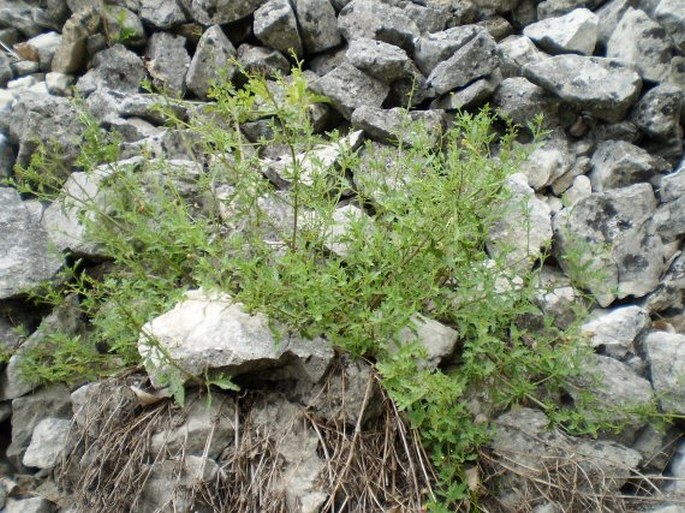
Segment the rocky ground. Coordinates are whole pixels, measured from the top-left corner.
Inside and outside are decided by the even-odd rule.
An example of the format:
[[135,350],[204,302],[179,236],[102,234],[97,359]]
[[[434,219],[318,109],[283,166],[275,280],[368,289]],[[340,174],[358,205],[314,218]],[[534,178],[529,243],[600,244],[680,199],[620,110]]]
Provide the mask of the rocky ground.
[[[685,258],[680,249],[685,230],[685,162],[682,158],[685,117],[685,3],[681,0],[237,0],[230,2],[186,0],[0,0],[0,178],[12,177],[14,164],[27,166],[40,141],[60,144],[59,163],[69,175],[80,152],[82,126],[74,94],[103,128],[120,133],[125,157],[166,156],[192,177],[198,167],[154,109],[158,96],[142,92],[143,79],[180,100],[177,109],[191,109],[208,99],[210,85],[223,71],[239,83],[240,74],[231,57],[248,70],[288,74],[294,54],[303,60],[309,88],[330,98],[330,106],[313,113],[320,128],[351,127],[346,144],[357,149],[363,137],[386,143],[398,123],[398,107],[411,105],[415,117],[439,128],[457,109],[474,109],[488,102],[523,124],[541,112],[550,135],[508,182],[515,200],[528,199],[527,220],[512,216],[496,226],[490,249],[513,244],[512,261],[533,262],[552,246],[542,274],[554,288],[539,298],[542,310],[562,317],[577,294],[566,275],[565,257],[578,237],[601,251],[589,263],[596,277],[589,290],[597,304],[583,329],[594,350],[600,378],[594,392],[618,404],[646,404],[657,400],[663,413],[685,416]],[[35,347],[50,330],[79,323],[67,306],[50,311],[32,306],[25,294],[35,285],[55,277],[69,252],[97,261],[99,248],[87,240],[76,212],[59,203],[48,206],[7,186],[0,188],[0,349],[11,355],[0,378],[0,427],[3,456],[0,471],[0,508],[8,512],[95,511],[189,511],[233,511],[278,511],[259,501],[248,483],[255,470],[239,455],[258,450],[283,462],[279,474],[259,476],[282,497],[279,511],[343,511],[323,476],[351,450],[315,422],[303,420],[303,405],[325,418],[339,416],[343,425],[354,426],[382,413],[382,396],[366,363],[348,363],[338,368],[321,393],[321,381],[338,357],[325,344],[297,338],[276,341],[264,317],[249,315],[223,298],[196,291],[147,326],[183,366],[200,372],[214,366],[242,376],[271,373],[296,384],[286,391],[263,388],[251,400],[248,425],[238,425],[238,399],[217,393],[209,408],[192,391],[182,412],[142,385],[143,374],[70,388],[64,385],[34,388],[17,373],[23,348]],[[502,511],[583,511],[570,492],[587,488],[611,496],[632,493],[638,476],[651,475],[652,497],[639,507],[655,513],[685,512],[685,463],[681,424],[662,433],[638,420],[620,434],[593,441],[547,430],[545,414],[531,408],[501,414],[491,448],[503,477],[497,504]],[[418,334],[434,365],[453,352],[459,336],[449,328],[428,319]],[[98,180],[73,173],[64,185],[75,195],[97,196]],[[214,483],[242,479],[246,485],[234,495],[218,493]],[[287,187],[274,164],[264,172],[277,186]],[[539,488],[528,471],[555,485]],[[621,510],[617,503],[596,501],[608,511]],[[229,342],[215,336],[228,331],[239,334]],[[322,446],[339,448],[341,454],[322,454]],[[354,511],[381,511],[370,503]],[[400,431],[384,435],[386,440],[400,440]],[[33,328],[21,335],[14,328],[21,324]],[[370,436],[366,440],[368,451],[378,450]],[[159,369],[148,369],[153,386]]]

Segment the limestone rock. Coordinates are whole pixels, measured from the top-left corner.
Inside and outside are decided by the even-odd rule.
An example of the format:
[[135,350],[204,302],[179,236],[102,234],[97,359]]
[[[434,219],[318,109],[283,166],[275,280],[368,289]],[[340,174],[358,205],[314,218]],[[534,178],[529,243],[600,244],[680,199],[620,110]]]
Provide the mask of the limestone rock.
[[303,51],[302,43],[297,24],[297,19],[289,0],[269,0],[256,10],[254,14],[254,31],[255,35],[261,42],[270,47],[280,51],[286,54],[293,50],[297,56],[301,56]]
[[9,27],[13,27],[22,33],[28,38],[35,36],[48,29],[58,27],[51,27],[52,24],[47,13],[32,2],[27,2],[23,0],[2,0],[0,3],[0,26]]
[[298,22],[300,35],[305,51],[309,53],[318,53],[336,46],[340,43],[341,38],[337,23],[335,11],[329,0],[293,0],[293,5]]
[[227,73],[227,78],[231,79],[235,73],[234,65],[229,62],[236,54],[236,50],[219,25],[214,25],[206,30],[201,37],[192,60],[190,61],[186,77],[186,84],[189,90],[202,99],[206,99],[211,84],[221,78],[221,70],[225,69]]
[[[420,111],[411,111],[405,114],[405,110],[400,108],[384,109],[368,106],[362,106],[354,110],[351,120],[353,126],[366,132],[372,139],[382,142],[396,142],[400,140],[405,144],[435,144],[446,125],[445,112],[440,110]],[[411,126],[416,123],[420,123],[429,137],[428,141],[419,134],[418,139],[416,134],[411,131]]]
[[240,304],[235,303],[226,295],[210,295],[200,290],[187,292],[185,298],[170,311],[150,321],[142,329],[138,347],[152,382],[157,387],[163,385],[162,375],[171,369],[159,350],[154,349],[157,345],[174,361],[176,366],[191,375],[198,376],[215,369],[234,376],[262,371],[268,369],[288,367],[294,378],[316,382],[322,377],[334,352],[322,339],[307,340],[291,334],[285,334],[279,339],[275,338],[269,320],[261,314],[251,315],[245,312]]
[[413,47],[413,39],[420,35],[419,28],[405,13],[402,9],[382,2],[378,0],[353,0],[340,11],[338,18],[338,25],[340,32],[345,39],[350,42],[361,37],[382,41],[402,48],[409,52]]
[[346,53],[346,56],[350,63],[365,73],[386,83],[390,83],[404,74],[405,66],[409,63],[409,58],[406,52],[399,47],[382,42],[366,38],[358,38],[350,43]]
[[13,412],[12,419],[12,441],[6,451],[7,457],[19,464],[22,462],[23,456],[30,443],[31,437],[35,428],[41,420],[50,417],[64,419],[68,419],[71,411],[69,392],[66,386],[60,384],[39,390],[29,395],[14,399],[12,403]]
[[[435,369],[446,359],[453,355],[457,347],[459,339],[459,335],[457,331],[439,322],[421,315],[415,315],[412,319],[412,327],[403,328],[398,336],[398,345],[402,346],[415,341],[426,351],[426,360],[419,362],[419,367],[431,369]],[[394,352],[398,348],[390,347],[390,353]]]
[[446,19],[444,10],[431,6],[421,5],[411,2],[404,5],[403,9],[408,18],[414,21],[417,25],[421,33],[434,33],[445,29]]
[[234,0],[230,1],[220,0],[179,0],[182,6],[192,19],[201,24],[207,26],[228,24],[239,20],[251,14],[266,1],[264,0]]
[[137,14],[126,8],[121,6],[109,6],[105,9],[101,10],[102,21],[109,38],[122,44],[128,47],[139,47],[144,45],[146,40],[146,34],[141,21]]
[[120,44],[116,44],[112,47],[99,52],[93,57],[91,69],[77,81],[76,89],[81,94],[86,96],[98,89],[105,88],[126,92],[137,92],[145,75],[145,68],[140,57]]
[[648,310],[655,312],[662,312],[672,308],[675,309],[682,309],[685,305],[685,254],[681,253],[671,262],[667,271],[658,286],[647,298],[645,306]]
[[576,317],[574,307],[579,298],[570,281],[559,269],[546,265],[541,268],[539,283],[536,287],[535,298],[536,305],[541,309],[542,313],[554,317],[555,325],[561,329],[565,329],[572,324]]
[[547,18],[524,28],[523,34],[528,37],[544,50],[554,54],[561,53],[579,53],[585,55],[592,55],[598,36],[598,20],[596,15],[586,8],[578,8],[563,16],[552,18]]
[[493,104],[503,111],[514,123],[524,125],[539,113],[543,114],[543,125],[548,128],[558,124],[559,110],[559,101],[550,93],[526,79],[521,77],[514,77],[503,80],[495,92],[493,99]]
[[187,21],[187,17],[176,0],[140,0],[140,4],[139,15],[142,20],[162,30],[167,30],[173,27],[181,24]]
[[490,231],[487,247],[490,254],[503,256],[508,266],[515,268],[529,269],[535,260],[541,256],[543,249],[550,246],[552,238],[552,229],[550,208],[546,203],[535,196],[534,191],[528,184],[527,179],[522,173],[517,173],[507,178],[506,186],[512,193],[506,204],[498,207],[504,213],[496,222]]
[[648,335],[644,342],[644,348],[646,352],[646,359],[649,365],[652,382],[656,395],[664,412],[680,415],[685,414],[685,390],[682,385],[682,378],[685,372],[685,335],[662,332],[653,332]]
[[56,505],[50,501],[42,497],[29,497],[31,498],[17,499],[9,499],[4,510],[5,513],[52,513],[58,510],[57,509]]
[[655,139],[667,141],[672,139],[681,140],[684,132],[680,126],[681,109],[685,95],[685,91],[680,87],[666,83],[649,90],[638,102],[635,106],[630,117],[637,127],[649,137]]
[[601,193],[595,193],[578,201],[572,208],[566,208],[554,217],[553,224],[557,243],[556,252],[562,266],[566,265],[564,256],[567,252],[582,251],[581,265],[587,265],[591,276],[587,286],[601,306],[606,307],[617,298],[621,299],[628,296],[641,297],[655,289],[665,268],[665,248],[653,224],[649,222],[656,208],[656,201],[651,185],[642,183]]
[[502,74],[496,69],[492,74],[475,81],[463,88],[449,93],[435,100],[431,104],[431,109],[460,110],[469,107],[477,106],[492,96],[502,81]]
[[592,169],[590,176],[594,192],[599,192],[643,182],[650,182],[657,185],[661,175],[671,171],[670,165],[664,159],[650,155],[646,150],[624,141],[609,140],[600,143],[593,154],[591,162]]
[[428,84],[435,89],[436,93],[443,94],[458,87],[462,87],[476,79],[492,73],[498,66],[500,62],[496,52],[496,44],[493,38],[485,32],[480,32],[446,60],[441,62],[433,69],[428,77]]
[[556,56],[524,66],[523,71],[525,77],[562,99],[607,121],[614,122],[620,120],[638,97],[642,83],[638,74],[627,67],[613,60],[595,57],[588,57],[568,54]]
[[367,75],[349,63],[344,63],[314,82],[310,86],[315,92],[328,96],[334,108],[340,112],[346,119],[350,119],[355,108],[365,105],[380,107],[388,95],[390,88],[382,82]]
[[685,53],[685,10],[681,0],[661,0],[658,5],[655,11],[654,16],[657,22],[666,29],[672,40],[681,52]]
[[35,427],[33,431],[30,443],[23,457],[23,464],[27,467],[35,467],[43,469],[49,469],[58,464],[67,446],[67,441],[72,420],[48,417],[41,420]]
[[414,54],[414,60],[419,68],[425,75],[429,75],[439,63],[448,59],[458,50],[484,30],[477,25],[466,25],[464,26],[452,27],[441,32],[424,34],[416,40]]
[[146,67],[152,78],[155,87],[168,91],[172,96],[181,97],[185,91],[185,81],[191,60],[185,48],[186,40],[183,36],[177,36],[164,32],[156,32],[151,36],[146,49],[146,56],[147,60]]
[[501,58],[501,70],[504,78],[517,77],[522,73],[523,66],[530,63],[535,63],[550,56],[540,51],[531,40],[531,39],[523,35],[513,35],[506,38],[498,43],[498,48]]
[[34,208],[40,205],[21,201],[19,194],[13,189],[0,187],[0,253],[4,256],[0,260],[0,299],[8,298],[24,293],[41,282],[53,278],[62,265],[63,259],[58,251],[51,249],[46,232],[41,228],[39,219],[40,213]]
[[671,41],[663,27],[653,20],[643,11],[638,9],[628,8],[613,32],[607,44],[607,57],[616,59],[624,62],[638,70],[644,80],[655,82],[661,82],[665,80],[668,72],[668,64],[673,54],[673,47]]
[[290,62],[277,50],[260,46],[256,46],[245,43],[238,48],[237,55],[237,60],[247,73],[251,73],[270,78],[287,75],[290,71]]
[[601,353],[619,359],[623,358],[630,353],[635,354],[636,350],[634,343],[637,337],[649,324],[649,316],[647,311],[637,306],[626,306],[609,310],[597,309],[592,312],[588,320],[581,326],[581,333],[589,338],[590,345]]
[[552,132],[549,137],[535,149],[521,166],[521,171],[526,175],[529,186],[538,191],[551,184],[569,171],[575,162],[575,155],[571,151],[565,133],[559,129]]
[[62,36],[56,32],[52,31],[34,37],[23,43],[14,45],[14,51],[20,55],[24,56],[26,60],[38,62],[40,71],[46,71],[50,70],[53,57],[57,49],[61,44]]
[[598,33],[598,43],[601,48],[605,49],[613,32],[628,8],[636,6],[634,0],[611,0],[595,11],[598,18],[599,35]]

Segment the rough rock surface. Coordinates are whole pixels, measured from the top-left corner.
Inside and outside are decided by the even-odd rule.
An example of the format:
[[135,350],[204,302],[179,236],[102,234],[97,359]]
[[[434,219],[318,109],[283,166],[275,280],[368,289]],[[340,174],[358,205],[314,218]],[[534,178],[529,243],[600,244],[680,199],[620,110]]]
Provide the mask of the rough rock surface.
[[350,43],[346,53],[346,56],[350,63],[367,74],[384,82],[389,83],[403,75],[406,67],[410,60],[406,52],[397,46],[366,38],[358,38]]
[[335,11],[329,0],[293,0],[293,5],[298,21],[299,32],[304,48],[307,52],[314,53],[321,52],[338,45],[342,39],[339,31]]
[[222,73],[226,73],[229,79],[233,77],[235,71],[230,61],[236,54],[236,50],[219,25],[214,25],[206,30],[201,37],[193,57],[189,63],[185,81],[187,88],[200,98],[206,99],[212,82],[220,78]]
[[400,8],[373,0],[351,0],[340,12],[338,18],[338,25],[340,32],[345,39],[350,42],[361,37],[378,40],[409,50],[413,47],[413,39],[421,35],[418,26]]
[[[150,38],[146,51],[146,67],[153,79],[153,83],[158,89],[167,91],[171,96],[182,96],[185,89],[185,79],[191,60],[185,48],[186,40],[181,36],[176,36],[163,32],[157,32]],[[219,48],[219,59],[223,56]]]
[[35,427],[33,431],[30,443],[23,457],[23,464],[27,467],[35,467],[43,469],[49,469],[58,464],[65,451],[71,424],[71,420],[67,419],[53,418],[48,417],[40,421]]
[[589,338],[589,343],[601,353],[620,359],[631,353],[637,353],[635,342],[638,336],[649,324],[649,316],[647,311],[637,306],[627,306],[609,310],[598,309],[592,312],[588,321],[581,326],[581,333]]
[[682,378],[685,371],[685,357],[683,352],[685,341],[685,335],[662,332],[652,332],[645,338],[644,345],[650,370],[653,387],[663,410],[681,415],[685,412],[685,392],[682,386]]
[[544,50],[554,54],[561,53],[577,53],[585,55],[592,55],[597,41],[599,29],[597,16],[591,11],[583,7],[558,18],[548,18],[527,26],[523,33]]
[[321,378],[333,356],[333,352],[323,340],[306,340],[294,335],[285,335],[280,339],[276,339],[267,318],[260,314],[250,315],[225,295],[209,295],[200,290],[188,292],[185,298],[170,311],[147,323],[142,329],[138,347],[154,384],[159,387],[162,383],[162,374],[170,369],[162,354],[169,355],[182,370],[192,376],[201,376],[214,368],[232,376],[263,371],[267,369],[279,369],[295,378],[316,382]]
[[255,11],[254,16],[254,28],[255,36],[266,45],[287,54],[289,51],[294,51],[297,56],[301,56],[303,51],[302,43],[299,32],[296,17],[291,4],[289,0],[269,0]]

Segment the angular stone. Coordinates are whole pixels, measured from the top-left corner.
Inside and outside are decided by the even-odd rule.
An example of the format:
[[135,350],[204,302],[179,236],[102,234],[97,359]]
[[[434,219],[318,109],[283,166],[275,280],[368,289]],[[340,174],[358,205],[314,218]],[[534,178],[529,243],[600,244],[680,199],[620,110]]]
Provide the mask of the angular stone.
[[655,82],[663,82],[668,74],[669,64],[674,48],[664,28],[650,18],[644,11],[629,7],[614,30],[607,44],[607,57],[619,60],[635,68],[644,80]]
[[346,53],[346,57],[350,63],[367,74],[384,82],[389,83],[403,75],[405,71],[405,66],[409,63],[409,58],[406,52],[399,47],[382,42],[366,38],[358,38],[350,43]]
[[340,112],[346,119],[350,119],[355,108],[365,105],[380,107],[387,96],[390,89],[387,85],[376,79],[370,77],[349,63],[344,63],[324,76],[310,84],[311,89],[318,93],[329,97],[334,108]]
[[516,77],[521,75],[523,66],[530,63],[535,63],[548,57],[548,55],[540,51],[530,39],[523,35],[513,35],[506,38],[498,43],[498,48],[501,58],[501,71],[505,78]]
[[521,166],[521,170],[526,176],[530,187],[537,191],[551,184],[570,170],[574,164],[576,159],[575,155],[569,147],[568,140],[563,130],[558,129],[551,132],[547,139],[535,148],[534,150]]
[[408,18],[414,21],[417,25],[421,33],[433,33],[441,31],[445,28],[446,20],[445,11],[431,6],[425,6],[410,2],[405,5],[403,9]]
[[338,18],[338,27],[343,37],[349,42],[362,37],[382,41],[402,48],[410,52],[413,47],[413,40],[421,34],[418,27],[400,8],[389,5],[376,0],[353,0],[340,11]]
[[229,1],[221,0],[179,0],[184,9],[194,21],[206,26],[228,24],[239,20],[251,14],[265,2],[265,0],[233,0]]
[[31,287],[36,286],[43,281],[53,278],[62,265],[63,257],[58,251],[51,249],[46,232],[40,227],[39,213],[30,202],[23,202],[17,192],[10,188],[0,188],[0,252],[3,256],[0,260],[0,299],[9,298],[28,291]]
[[567,329],[575,320],[577,316],[575,307],[578,302],[579,298],[568,277],[567,278],[561,270],[548,265],[544,265],[541,270],[539,276],[539,283],[536,288],[535,295],[535,302],[544,315],[551,316],[554,320],[555,325],[561,329]]
[[431,103],[431,109],[458,110],[479,105],[492,96],[502,81],[502,74],[496,69],[491,75],[477,80],[464,88],[449,93],[436,100]]
[[490,232],[487,243],[489,254],[503,256],[507,265],[517,269],[530,269],[536,259],[540,257],[544,249],[550,246],[552,238],[552,229],[550,208],[546,203],[535,196],[534,191],[528,184],[527,179],[523,173],[517,173],[507,178],[506,187],[512,192],[506,203],[497,207],[504,214],[495,223]]
[[[457,347],[459,340],[459,335],[457,331],[443,324],[432,319],[427,318],[422,315],[415,315],[412,319],[412,328],[407,327],[401,330],[398,336],[397,343],[400,347],[413,342],[417,342],[426,353],[426,359],[418,363],[421,368],[435,369],[446,359],[453,355]],[[390,346],[390,352],[392,353],[398,348]]]
[[6,506],[4,513],[52,513],[58,510],[57,509],[56,505],[52,502],[42,497],[29,497],[31,498],[17,499],[9,499]]
[[593,10],[603,4],[606,0],[546,0],[537,4],[537,19],[546,19],[552,17],[558,17],[566,14],[576,9],[585,7],[591,10]]
[[594,194],[580,200],[571,209],[566,208],[554,217],[553,222],[556,239],[556,254],[563,267],[567,265],[565,254],[583,252],[578,264],[586,266],[590,281],[585,285],[594,295],[600,306],[606,307],[617,298],[621,299],[628,296],[641,297],[655,289],[665,268],[665,248],[654,226],[650,221],[656,208],[656,201],[651,185],[643,183]]
[[[401,140],[403,144],[416,145],[434,145],[438,140],[446,124],[446,119],[444,111],[435,110],[425,111],[407,111],[401,108],[385,109],[368,106],[356,108],[352,115],[351,122],[354,127],[364,130],[372,139],[382,142],[396,142]],[[420,123],[429,139],[422,134],[416,134],[411,131],[411,126],[416,123]]]
[[655,157],[639,147],[624,141],[609,140],[599,143],[592,157],[591,164],[592,170],[589,176],[595,193],[643,182],[649,182],[657,186],[662,175],[671,171],[671,165],[660,157]]
[[663,312],[672,309],[683,309],[685,306],[685,253],[681,253],[671,262],[669,267],[659,285],[647,298],[645,302],[645,307],[651,312]]
[[68,437],[72,420],[48,417],[41,420],[35,427],[33,431],[30,443],[23,457],[23,464],[27,467],[34,467],[44,469],[49,469],[58,464],[66,449]]
[[485,32],[481,32],[459,49],[448,59],[438,64],[432,71],[428,77],[428,84],[435,89],[437,94],[443,94],[453,89],[465,86],[474,80],[492,73],[500,64],[499,58],[496,53],[496,44],[493,38]]
[[27,60],[38,62],[41,71],[46,71],[50,70],[53,57],[57,49],[61,44],[62,36],[56,32],[52,31],[34,37],[23,43],[14,46],[14,51]]
[[293,5],[299,26],[299,32],[303,45],[305,51],[309,53],[318,53],[336,46],[341,42],[341,38],[336,17],[335,11],[329,0],[293,0]]
[[478,34],[484,32],[483,28],[477,25],[464,25],[466,26],[453,27],[440,32],[425,34],[416,40],[414,54],[414,58],[415,62],[424,75],[429,75],[439,63],[448,59],[458,50],[471,40]]
[[146,34],[140,19],[135,13],[125,7],[117,6],[109,6],[101,11],[102,21],[109,38],[122,44],[128,47],[139,47],[144,45],[146,40]]
[[592,55],[598,38],[598,17],[591,11],[584,8],[578,8],[563,16],[552,18],[547,18],[524,28],[523,34],[528,37],[544,50],[553,54],[564,53],[579,53],[585,55]]
[[262,372],[266,369],[282,369],[293,378],[315,382],[321,378],[333,356],[333,351],[323,339],[309,340],[290,334],[283,334],[280,339],[275,337],[271,322],[262,314],[251,315],[226,295],[209,295],[200,290],[188,292],[183,300],[170,311],[152,320],[142,327],[138,348],[154,387],[164,386],[163,374],[172,370],[164,355],[173,359],[175,368],[182,369],[184,378],[203,375],[213,370],[219,370],[231,376]]
[[630,117],[633,123],[650,138],[667,141],[671,139],[682,139],[683,132],[680,126],[681,110],[685,96],[685,91],[680,87],[666,83],[650,89],[638,102],[635,106]]
[[185,93],[185,81],[191,60],[185,48],[186,40],[183,36],[177,36],[164,32],[156,32],[151,36],[146,49],[146,67],[152,78],[155,87],[166,91],[173,96],[180,97]]
[[494,93],[493,104],[500,109],[515,123],[524,125],[532,119],[540,112],[543,116],[543,126],[550,127],[558,125],[559,109],[559,101],[550,93],[526,79],[521,77],[504,79]]
[[88,55],[87,48],[87,38],[96,33],[100,25],[100,17],[95,8],[91,7],[76,12],[67,20],[62,29],[62,41],[60,46],[56,51],[52,61],[52,71],[68,74],[80,72],[85,67]]
[[13,412],[12,419],[12,441],[6,452],[6,456],[18,464],[22,462],[23,456],[30,443],[31,437],[35,427],[44,418],[53,417],[68,420],[71,410],[69,391],[66,386],[60,384],[36,391],[29,395],[14,399],[12,403]]
[[389,106],[398,106],[406,108],[416,107],[423,103],[427,99],[433,98],[437,95],[431,86],[427,83],[426,79],[411,59],[405,66],[403,75],[391,83],[391,89],[387,101]]
[[682,380],[685,373],[685,335],[668,333],[660,331],[651,333],[645,338],[644,347],[646,354],[646,359],[649,365],[652,384],[662,409],[666,413],[673,413],[679,415],[685,414],[685,389],[682,385]]
[[52,24],[46,12],[41,8],[34,6],[33,2],[28,3],[23,0],[2,0],[0,3],[0,26],[7,27],[13,27],[22,33],[28,38],[35,36],[49,28],[58,28],[56,27],[51,27]]
[[627,9],[635,6],[635,0],[611,0],[597,10],[599,32],[598,37],[598,42],[601,48],[605,49],[611,36]]
[[171,454],[180,453],[196,456],[203,456],[207,445],[207,457],[213,459],[218,458],[223,450],[234,440],[236,407],[233,399],[220,393],[213,394],[212,401],[207,403],[206,398],[196,393],[191,393],[187,398],[182,412],[180,412],[175,422],[160,431],[154,433],[150,439],[150,453],[153,458],[166,452]]
[[290,70],[290,63],[280,52],[274,49],[251,45],[247,43],[243,43],[238,49],[237,54],[237,60],[247,73],[254,74],[268,78],[273,78],[277,76],[284,76],[288,74]]
[[685,10],[681,0],[661,0],[658,5],[654,13],[654,17],[659,24],[666,29],[672,40],[681,52],[685,53]]
[[140,57],[120,44],[116,44],[112,47],[99,52],[93,57],[91,69],[77,81],[76,90],[83,95],[88,95],[98,89],[105,88],[126,92],[137,92],[145,75],[145,68]]
[[572,55],[559,55],[534,63],[525,65],[523,69],[524,76],[534,83],[554,94],[563,100],[573,104],[609,122],[619,121],[638,97],[642,83],[639,75],[619,62],[603,58]]
[[141,20],[163,30],[167,30],[173,27],[186,22],[187,18],[185,14],[176,0],[140,0],[140,6],[139,13]]
[[592,312],[588,320],[581,327],[581,334],[588,337],[590,345],[599,352],[620,360],[630,354],[636,354],[635,340],[638,336],[650,323],[649,315],[647,311],[637,306],[627,306],[609,310],[597,309]]
[[222,70],[226,71],[226,78],[233,79],[237,68],[229,61],[236,56],[236,50],[219,25],[214,25],[206,30],[201,37],[193,57],[189,64],[185,80],[187,88],[201,99],[206,99],[212,83],[222,78]]
[[296,18],[293,8],[289,0],[269,0],[255,11],[254,16],[254,32],[256,37],[265,45],[280,51],[288,55],[293,50],[298,57],[302,55],[303,49]]

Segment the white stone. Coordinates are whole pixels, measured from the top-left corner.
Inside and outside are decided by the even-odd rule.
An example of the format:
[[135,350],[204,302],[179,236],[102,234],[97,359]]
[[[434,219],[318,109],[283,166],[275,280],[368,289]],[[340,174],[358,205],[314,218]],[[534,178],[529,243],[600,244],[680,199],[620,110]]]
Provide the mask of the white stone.
[[619,359],[624,357],[629,353],[635,353],[634,340],[649,323],[649,316],[647,311],[637,306],[627,306],[609,310],[598,309],[592,312],[589,320],[581,328],[581,333],[589,338],[590,345],[595,348],[602,347],[602,353]]
[[579,53],[585,55],[592,55],[598,38],[598,17],[591,10],[584,8],[578,8],[563,16],[545,19],[524,28],[523,34],[531,39],[543,49],[552,53]]
[[35,426],[30,443],[23,457],[23,464],[28,467],[35,467],[43,469],[48,469],[54,467],[60,460],[66,448],[71,422],[70,420],[54,418],[49,417],[42,420]]

